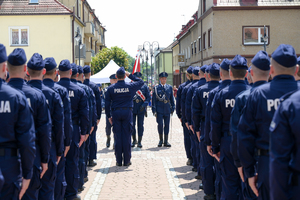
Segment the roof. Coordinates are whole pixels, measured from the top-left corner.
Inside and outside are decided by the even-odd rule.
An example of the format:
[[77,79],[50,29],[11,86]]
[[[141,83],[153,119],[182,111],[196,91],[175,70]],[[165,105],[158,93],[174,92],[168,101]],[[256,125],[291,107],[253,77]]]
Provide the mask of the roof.
[[177,40],[178,40],[184,36],[193,25],[197,22],[198,16],[198,12],[197,10],[193,16],[192,15],[193,19],[190,20],[187,24],[182,27],[182,29],[178,35],[176,36]]
[[56,0],[39,0],[39,4],[29,4],[29,0],[0,0],[0,15],[21,15],[42,14],[70,14],[73,12],[61,3]]

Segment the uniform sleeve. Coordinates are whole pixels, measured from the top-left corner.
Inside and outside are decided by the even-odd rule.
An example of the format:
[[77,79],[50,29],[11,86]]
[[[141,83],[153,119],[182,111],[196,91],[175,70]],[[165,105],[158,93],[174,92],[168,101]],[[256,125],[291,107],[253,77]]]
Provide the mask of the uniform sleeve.
[[148,103],[149,105],[150,99],[150,94],[149,89],[146,85],[145,99],[146,98],[143,104],[143,107],[147,107]]
[[144,81],[143,80],[138,78],[131,74],[127,77],[129,78],[134,81],[134,82],[130,84],[132,89],[136,92],[138,90],[144,85]]
[[[291,170],[290,169],[289,164],[292,158],[291,157],[296,148],[296,143],[295,136],[290,128],[300,126],[292,123],[299,123],[295,118],[295,113],[300,111],[295,110],[293,106],[289,103],[283,102],[275,113],[270,128],[270,183],[272,183],[272,187],[270,187],[270,195],[271,199],[289,199],[290,197],[289,193],[290,187],[289,182]],[[299,131],[299,129],[296,130]]]
[[[98,125],[97,124],[98,117],[97,110],[96,96],[94,95],[92,98],[92,113],[93,111],[92,116],[91,122],[92,120],[92,126]],[[101,106],[101,113],[102,111],[102,104]],[[94,94],[93,90],[92,92],[91,90],[92,94]],[[100,100],[101,102],[101,97]]]
[[190,87],[188,90],[186,97],[185,107],[186,109],[185,108],[186,119],[189,125],[191,125],[192,119],[192,104],[191,106],[192,102],[194,90],[194,87]]
[[36,150],[35,145],[35,133],[33,117],[29,107],[25,98],[26,97],[20,97],[17,102],[19,105],[18,116],[17,121],[15,125],[15,130],[17,142],[17,146],[19,150],[21,157],[22,175],[24,179],[31,179],[33,171],[32,170],[35,157]]
[[80,93],[79,110],[80,125],[81,129],[81,135],[85,135],[87,132],[87,131],[89,124],[89,107],[87,98],[88,98],[84,90],[83,89],[81,95]]
[[93,90],[95,97],[96,104],[97,116],[98,121],[101,117],[102,111],[101,98],[100,91],[96,85],[93,89]]
[[65,137],[64,142],[64,146],[70,146],[70,145],[72,138],[73,127],[72,123],[71,108],[71,104],[69,96],[67,91],[65,91],[64,94],[65,94],[63,99],[64,109],[64,135]]
[[61,156],[63,154],[64,146],[64,128],[63,130],[64,124],[64,113],[63,104],[60,96],[56,93],[54,93],[54,100],[53,104],[54,108],[52,116],[52,126],[55,142],[54,140],[56,147],[56,154],[57,156]]
[[222,123],[223,119],[221,109],[220,92],[216,94],[213,101],[211,111],[211,127],[212,141],[212,145],[213,153],[216,154],[219,152],[220,152],[220,145],[222,130]]
[[110,88],[109,87],[105,93],[105,113],[108,119],[109,118],[111,117],[111,111],[110,113],[111,109],[111,101],[112,101],[110,92]]
[[155,113],[156,113],[156,85],[153,90],[152,99],[152,112]]
[[180,85],[177,92],[176,105],[176,113],[179,119],[180,117],[181,119],[181,98],[182,86]]
[[170,98],[171,112],[172,113],[173,113],[175,109],[175,105],[173,91],[172,86],[170,86],[170,92],[171,90],[170,94],[171,92]]
[[253,93],[249,97],[243,111],[242,110],[243,113],[240,119],[237,131],[238,136],[239,134],[238,141],[238,148],[240,161],[245,170],[245,174],[247,178],[253,177],[255,174],[255,168],[254,168],[256,161],[254,157],[255,149],[255,142],[257,135],[257,131],[255,121],[255,111],[257,102],[253,97]]
[[184,88],[182,93],[181,96],[181,113],[182,117],[181,118],[183,123],[187,122],[186,121],[185,106],[186,96],[187,88]]
[[194,125],[194,129],[196,132],[200,131],[200,97],[199,99],[200,90],[198,89],[197,88],[194,92],[192,103],[192,116]]
[[206,103],[205,118],[205,126],[204,133],[205,135],[204,140],[206,145],[211,145],[210,132],[211,128],[210,125],[211,103],[213,99],[213,96],[210,92],[209,97]]
[[48,105],[44,96],[41,96],[37,103],[37,114],[35,123],[37,138],[37,144],[38,144],[40,148],[41,158],[41,162],[44,163],[48,163],[49,159],[51,142],[52,122]]

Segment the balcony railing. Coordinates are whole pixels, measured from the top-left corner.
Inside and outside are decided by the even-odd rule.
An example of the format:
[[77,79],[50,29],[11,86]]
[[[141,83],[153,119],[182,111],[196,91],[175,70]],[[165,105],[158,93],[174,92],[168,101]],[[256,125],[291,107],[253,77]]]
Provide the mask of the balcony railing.
[[86,22],[86,25],[84,31],[85,31],[85,35],[89,37],[93,37],[95,34],[95,28],[93,22]]
[[91,49],[91,50],[86,51],[86,57],[85,62],[90,63],[92,61],[92,57],[95,57],[95,51]]
[[[80,58],[81,58],[85,59],[86,57],[86,46],[84,43],[81,47],[80,52]],[[75,58],[79,58],[79,47],[77,44],[75,47]]]
[[300,0],[214,0],[215,5],[216,3],[218,4],[214,6],[273,6],[282,5],[280,6],[289,5],[300,5]]

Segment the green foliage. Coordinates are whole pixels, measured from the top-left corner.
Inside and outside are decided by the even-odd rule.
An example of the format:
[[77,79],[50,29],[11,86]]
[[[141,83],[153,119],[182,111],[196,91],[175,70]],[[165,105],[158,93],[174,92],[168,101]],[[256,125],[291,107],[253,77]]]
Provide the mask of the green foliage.
[[131,73],[133,69],[135,61],[135,58],[134,58],[129,55],[128,55],[127,59],[128,58],[129,65],[128,72],[130,72]]
[[110,61],[110,60],[114,60],[114,61],[117,65],[121,67],[123,66],[126,69],[124,70],[128,70],[130,66],[129,63],[129,55],[123,49],[116,46],[115,47],[107,48],[102,49],[95,57],[92,57],[91,67],[94,74],[102,70]]

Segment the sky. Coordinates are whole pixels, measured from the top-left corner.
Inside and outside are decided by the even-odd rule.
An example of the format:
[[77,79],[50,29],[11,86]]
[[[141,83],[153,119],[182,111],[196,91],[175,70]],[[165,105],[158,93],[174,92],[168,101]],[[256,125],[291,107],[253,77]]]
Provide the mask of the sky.
[[152,42],[157,41],[160,47],[167,47],[173,42],[174,36],[178,35],[182,25],[186,24],[192,17],[192,16],[198,9],[199,0],[118,0],[87,0],[91,7],[91,8],[95,10],[96,15],[107,31],[105,33],[105,41],[108,48],[115,46],[122,48],[131,56],[135,58],[139,45],[143,45],[147,41]]

